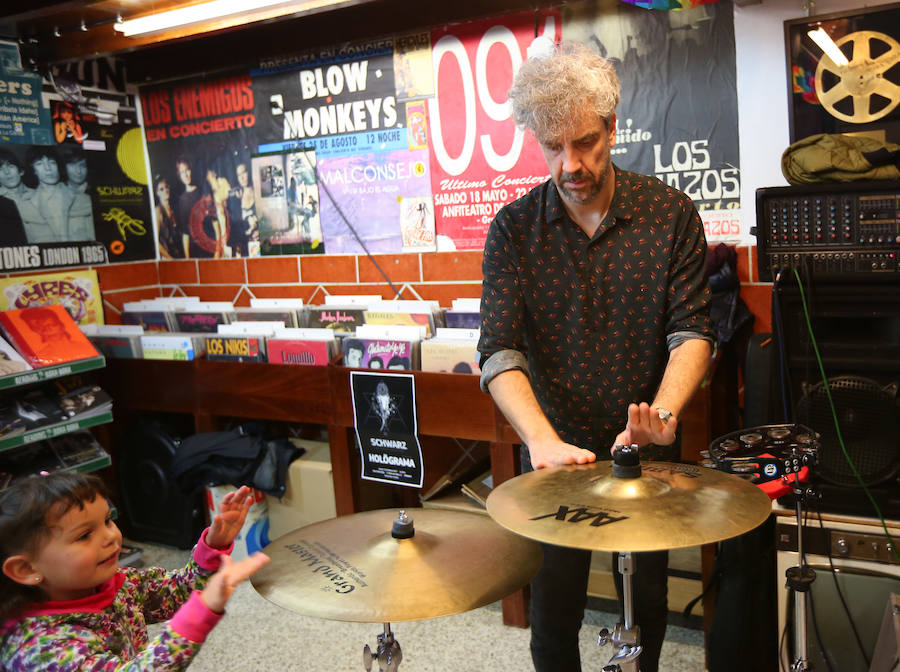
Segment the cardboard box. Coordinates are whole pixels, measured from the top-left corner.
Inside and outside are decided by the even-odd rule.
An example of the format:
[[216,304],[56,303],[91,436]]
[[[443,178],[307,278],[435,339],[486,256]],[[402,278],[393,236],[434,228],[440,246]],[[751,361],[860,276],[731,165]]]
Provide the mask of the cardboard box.
[[[234,548],[230,556],[236,560],[244,559],[254,552],[259,551],[269,544],[270,539],[269,530],[269,515],[265,493],[253,489],[254,501],[247,515],[244,524],[234,542]],[[235,491],[236,487],[231,485],[207,486],[207,503],[210,520],[219,509],[222,500],[227,493]]]
[[336,511],[329,446],[327,442],[298,439],[291,440],[306,449],[306,453],[291,463],[287,476],[285,495],[281,499],[267,495],[269,514],[270,536],[273,540],[291,531],[315,522],[336,517]]

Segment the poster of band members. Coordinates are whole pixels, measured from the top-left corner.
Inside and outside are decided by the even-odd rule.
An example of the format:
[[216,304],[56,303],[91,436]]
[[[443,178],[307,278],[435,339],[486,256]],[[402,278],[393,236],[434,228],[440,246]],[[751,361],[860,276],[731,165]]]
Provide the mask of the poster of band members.
[[45,99],[50,106],[54,139],[63,154],[71,153],[71,147],[81,146],[84,164],[66,162],[66,180],[90,196],[96,240],[103,244],[109,262],[130,261],[155,258],[156,254],[144,144],[138,116],[136,88],[128,84],[123,61],[103,57],[52,66],[45,82]]
[[155,258],[142,136],[138,122],[135,95],[127,91],[123,68],[116,60],[103,58],[69,64],[64,71],[51,69],[44,80],[41,95],[42,105],[48,109],[50,120],[47,130],[48,144],[0,143],[0,218],[5,223],[0,233],[0,258],[3,270],[23,270]]
[[259,255],[259,232],[250,155],[255,151],[253,129],[256,124],[254,84],[246,71],[212,78],[195,78],[157,87],[143,87],[140,92],[153,184],[160,257],[169,259],[246,257]]
[[566,4],[562,11],[563,37],[584,43],[614,61],[621,83],[622,97],[617,110],[616,144],[612,150],[612,160],[619,167],[654,176],[686,193],[702,212],[708,240],[737,240],[740,236],[740,184],[735,54],[732,3],[726,0],[681,11],[650,11],[614,0]]
[[548,177],[548,170],[539,147],[533,137],[518,129],[513,121],[507,95],[515,73],[535,36],[536,20],[539,33],[558,40],[560,33],[560,16],[555,12],[512,14],[485,21],[450,26],[433,32],[431,37],[435,95],[429,101],[431,168],[437,232],[441,241],[452,249],[481,249],[491,220],[501,206],[521,196]]
[[424,475],[422,453],[417,434],[415,387],[414,377],[409,374],[383,374],[351,371],[351,392],[353,400],[354,425],[361,454],[362,478],[370,480],[412,487],[422,487]]

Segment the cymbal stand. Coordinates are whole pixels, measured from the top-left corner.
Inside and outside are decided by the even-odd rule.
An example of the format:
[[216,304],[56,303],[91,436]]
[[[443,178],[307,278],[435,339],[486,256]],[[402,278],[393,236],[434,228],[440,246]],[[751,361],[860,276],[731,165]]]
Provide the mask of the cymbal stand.
[[808,649],[807,610],[807,594],[816,578],[815,571],[805,563],[803,547],[803,533],[802,500],[813,491],[799,482],[794,491],[796,495],[795,510],[797,526],[798,566],[789,567],[786,571],[786,587],[793,593],[794,601],[794,628],[795,656],[790,668],[791,672],[807,672],[813,669],[809,662]]
[[616,649],[608,663],[603,669],[604,672],[639,672],[639,658],[643,647],[639,645],[640,637],[640,628],[634,624],[632,582],[635,560],[631,552],[619,553],[618,560],[618,570],[623,578],[623,602],[624,622],[617,623],[612,634],[605,628],[600,631],[598,639],[598,646],[603,646],[611,642]]
[[370,672],[372,668],[372,662],[377,660],[380,672],[397,672],[402,659],[402,653],[400,645],[395,639],[389,623],[384,622],[384,632],[377,636],[377,649],[374,654],[367,643],[364,647],[363,661],[366,672]]
[[[603,672],[638,672],[639,668],[638,659],[642,651],[639,627],[634,624],[633,589],[632,581],[635,559],[631,552],[621,552],[618,556],[618,570],[623,579],[622,597],[624,622],[617,623],[611,636],[606,627],[599,632],[598,646],[605,646],[610,641],[616,649],[607,666],[603,667]],[[614,446],[612,474],[615,478],[636,479],[642,475],[638,447],[635,443],[629,446],[618,444]]]

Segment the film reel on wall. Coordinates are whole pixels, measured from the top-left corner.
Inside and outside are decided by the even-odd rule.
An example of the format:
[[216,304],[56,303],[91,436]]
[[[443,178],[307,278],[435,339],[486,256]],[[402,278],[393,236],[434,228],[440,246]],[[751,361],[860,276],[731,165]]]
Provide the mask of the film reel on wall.
[[891,113],[900,103],[900,68],[893,70],[900,61],[900,44],[894,38],[877,31],[864,30],[850,33],[834,41],[850,62],[844,66],[838,66],[827,53],[822,55],[815,72],[815,91],[819,101],[829,114],[847,123],[864,124],[881,119]]

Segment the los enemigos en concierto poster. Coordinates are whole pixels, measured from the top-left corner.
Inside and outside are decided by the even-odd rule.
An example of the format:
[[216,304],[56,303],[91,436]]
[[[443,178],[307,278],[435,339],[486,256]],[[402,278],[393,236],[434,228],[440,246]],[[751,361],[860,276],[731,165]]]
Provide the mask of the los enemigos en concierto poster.
[[[313,50],[261,62],[251,70],[141,89],[152,173],[167,184],[153,183],[163,255],[220,257],[264,254],[392,252],[482,248],[489,223],[498,209],[548,178],[548,170],[534,137],[515,128],[505,94],[536,33],[582,41],[614,61],[623,84],[613,161],[620,167],[653,175],[686,192],[704,213],[709,241],[740,237],[740,188],[732,5],[725,1],[682,11],[650,11],[613,0],[568,4],[562,10],[518,13],[413,34]],[[169,200],[160,209],[160,193]]]

